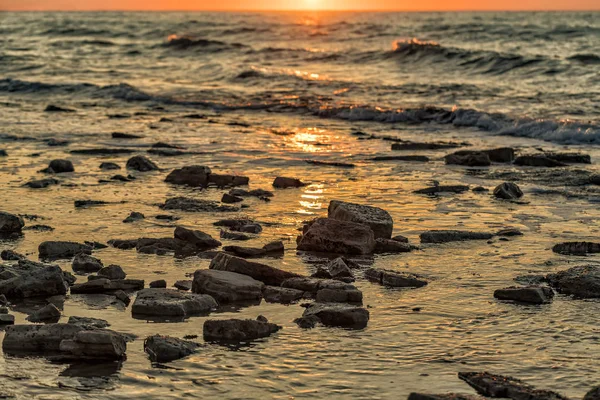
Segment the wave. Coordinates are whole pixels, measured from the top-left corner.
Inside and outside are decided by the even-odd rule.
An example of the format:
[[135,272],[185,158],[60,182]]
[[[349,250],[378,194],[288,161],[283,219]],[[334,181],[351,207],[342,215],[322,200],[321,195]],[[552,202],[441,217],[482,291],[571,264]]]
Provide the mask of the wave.
[[568,59],[580,62],[584,64],[600,64],[600,57],[599,55],[589,54],[576,54],[574,55],[569,57]]
[[191,48],[195,49],[199,48],[204,51],[217,52],[233,49],[238,49],[247,48],[248,46],[238,43],[229,43],[215,40],[200,38],[196,38],[192,36],[188,36],[170,35],[167,40],[166,45],[168,47],[180,50],[186,50]]
[[[280,113],[307,113],[322,118],[352,121],[368,121],[380,123],[439,124],[475,128],[490,134],[523,137],[565,144],[600,144],[600,124],[546,119],[517,118],[501,113],[492,113],[471,109],[458,108],[450,109],[432,106],[401,109],[388,109],[378,106],[361,105],[341,106],[331,106],[318,96],[302,98],[300,102],[288,101],[264,95],[262,100],[251,101],[231,94],[229,101],[207,99],[202,101],[177,99],[169,96],[152,95],[130,85],[123,83],[116,85],[100,86],[88,83],[70,84],[54,84],[38,82],[29,82],[4,78],[0,82],[0,92],[32,94],[46,93],[111,98],[129,102],[146,101],[183,106],[210,108],[221,111],[245,110],[250,111],[266,111]],[[260,71],[248,70],[240,74],[260,76]],[[224,95],[220,93],[213,97],[224,99]],[[206,98],[197,93],[195,97]]]

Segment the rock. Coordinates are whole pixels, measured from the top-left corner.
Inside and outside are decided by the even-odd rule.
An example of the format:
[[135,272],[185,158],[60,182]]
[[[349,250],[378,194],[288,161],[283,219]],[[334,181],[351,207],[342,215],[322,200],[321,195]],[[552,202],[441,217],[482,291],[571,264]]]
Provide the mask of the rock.
[[149,287],[152,288],[165,288],[167,287],[167,283],[166,281],[161,279],[162,280],[157,280],[150,282]]
[[507,237],[518,236],[522,236],[523,234],[519,229],[515,228],[506,228],[499,231],[494,235],[498,236]]
[[210,235],[200,231],[187,229],[179,226],[175,229],[174,234],[175,238],[189,243],[199,249],[206,250],[214,248],[221,246],[221,242],[213,238]]
[[406,150],[431,150],[446,149],[460,147],[465,144],[458,143],[444,142],[431,142],[427,143],[423,142],[416,142],[400,140],[396,140],[396,143],[391,144],[391,150],[397,151]]
[[583,399],[584,400],[600,400],[600,386],[598,386],[594,388],[587,392]]
[[238,256],[246,258],[255,257],[265,256],[270,255],[283,255],[284,251],[284,246],[283,242],[279,241],[275,241],[267,244],[260,248],[254,248],[235,246],[227,246],[223,247],[223,250],[229,253],[232,253]]
[[514,183],[510,182],[506,182],[499,185],[494,189],[493,193],[495,197],[502,199],[512,200],[517,199],[523,196],[523,193],[519,187],[519,186]]
[[478,186],[472,189],[472,191],[476,193],[481,193],[490,191],[486,188],[481,186]]
[[23,230],[35,231],[40,232],[49,232],[54,231],[54,228],[50,226],[46,225],[38,224],[36,225],[29,225],[23,228]]
[[2,150],[4,149],[0,150],[0,157],[7,157],[8,155],[9,154],[5,151],[7,150]]
[[207,314],[218,306],[214,298],[208,295],[202,294],[187,293],[178,290],[158,288],[143,289],[139,291],[132,307],[132,315],[149,316],[185,317],[200,314]]
[[267,285],[279,286],[287,279],[295,277],[299,277],[299,275],[291,272],[281,270],[267,265],[248,261],[242,258],[237,257],[224,253],[220,253],[215,257],[213,258],[209,266],[209,270],[227,271],[249,276],[258,281],[262,282]]
[[175,282],[173,286],[178,289],[183,291],[187,291],[191,290],[192,285],[192,281],[190,280],[179,280]]
[[122,290],[117,290],[114,294],[114,296],[126,306],[127,306],[130,304],[131,300],[129,296]]
[[159,220],[176,221],[182,218],[176,216],[165,214],[160,214],[155,216],[155,218]]
[[193,154],[188,152],[174,149],[157,149],[153,148],[146,151],[148,152],[146,153],[160,156],[171,157],[180,156],[189,154]]
[[209,184],[216,186],[219,188],[241,186],[248,185],[249,181],[249,178],[244,176],[227,175],[219,174],[215,174],[211,173],[208,177]]
[[564,163],[576,163],[591,164],[591,159],[590,155],[579,153],[544,153],[544,156],[552,160]]
[[5,295],[4,294],[0,294],[0,305],[4,306],[8,304],[8,301]]
[[354,276],[351,270],[341,257],[338,257],[330,262],[327,266],[327,270],[329,271],[331,278],[335,279],[346,278],[350,278],[354,281]]
[[61,316],[61,312],[54,304],[50,303],[45,306],[39,309],[32,314],[26,318],[31,322],[42,322],[46,321],[53,322],[57,322]]
[[345,328],[362,329],[366,327],[369,319],[369,311],[361,307],[341,304],[313,303],[307,307],[302,316],[294,321],[302,327],[314,327],[316,323],[320,323],[326,326],[341,327]]
[[491,162],[506,163],[512,162],[515,157],[515,153],[513,148],[506,147],[502,148],[498,148],[494,149],[477,151],[469,150],[460,150],[452,154],[456,156],[461,157],[472,155],[476,157],[481,157],[482,153],[488,156]]
[[274,286],[265,286],[263,292],[263,296],[266,301],[272,303],[279,303],[288,304],[293,303],[298,301],[304,297],[304,291],[294,289],[278,287]]
[[211,173],[210,168],[205,166],[189,166],[174,170],[166,177],[165,182],[173,184],[193,186],[194,187],[207,187],[209,182],[208,178]]
[[76,149],[70,151],[71,154],[90,155],[110,155],[125,154],[129,154],[134,152],[134,150],[123,148],[90,148],[88,149]]
[[87,245],[73,242],[61,241],[45,241],[40,244],[38,248],[39,256],[42,259],[62,259],[74,257],[80,253],[87,254],[91,254],[91,247]]
[[390,238],[393,230],[393,220],[389,213],[381,208],[364,205],[332,200],[329,205],[328,210],[328,218],[343,221],[353,222],[369,226],[373,231],[375,238]]
[[144,342],[144,351],[148,354],[151,361],[154,362],[163,363],[168,362],[186,357],[194,353],[200,345],[197,343],[172,337],[168,336],[154,335],[146,338]]
[[234,196],[227,193],[224,193],[221,200],[222,203],[232,204],[235,203],[242,202],[244,199],[241,197]]
[[220,232],[220,238],[224,239],[240,241],[244,241],[252,239],[253,238],[249,236],[242,233],[235,232],[231,232],[222,230]]
[[145,218],[144,214],[137,212],[131,212],[130,215],[123,220],[123,223],[130,223],[141,220],[145,219]]
[[343,221],[327,218],[320,218],[315,220],[312,224],[305,226],[305,233],[299,238],[297,250],[312,251],[343,254],[371,254],[375,247],[375,239],[374,234],[370,227],[362,224],[348,221]]
[[15,252],[11,250],[4,250],[0,253],[0,257],[2,260],[9,261],[14,261],[23,260],[27,258],[25,256]]
[[361,291],[357,289],[354,285],[334,280],[324,280],[319,283],[319,287],[315,297],[316,301],[322,303],[362,303],[363,296]]
[[392,240],[403,243],[409,243],[409,239],[404,236],[400,235],[397,235],[391,238],[391,240]]
[[231,189],[228,194],[232,196],[241,197],[253,197],[264,198],[273,197],[274,193],[266,190],[260,189],[256,189],[248,191],[243,189],[235,188],[236,189]]
[[90,206],[103,205],[107,204],[107,202],[98,200],[75,200],[73,205],[77,208],[87,207]]
[[469,186],[465,185],[439,185],[435,186],[417,190],[412,193],[421,194],[432,195],[440,193],[461,193],[465,192],[469,190]]
[[60,351],[68,354],[63,357],[68,359],[85,360],[119,360],[124,358],[126,353],[126,342],[124,336],[108,330],[84,330],[76,333],[73,339],[66,339],[60,342]]
[[371,161],[401,161],[422,162],[428,162],[430,161],[429,157],[424,156],[412,155],[408,155],[406,156],[378,156],[370,158]]
[[118,132],[113,132],[111,135],[113,139],[136,139],[143,138],[143,136]]
[[211,270],[198,270],[194,273],[194,277],[192,285],[192,292],[211,295],[220,303],[225,303],[249,300],[259,300],[262,296],[263,283],[243,274],[221,270],[209,269]]
[[418,288],[427,285],[428,283],[424,278],[418,275],[402,272],[393,271],[384,269],[370,268],[363,273],[366,279],[384,286],[393,287],[403,287]]
[[84,253],[78,253],[74,258],[72,264],[73,271],[81,273],[85,273],[96,272],[100,271],[104,266],[100,260]]
[[262,227],[257,223],[251,220],[245,219],[225,219],[214,222],[213,225],[218,226],[223,226],[227,227],[231,230],[239,232],[254,233],[258,234],[262,231]]
[[0,236],[3,235],[16,234],[20,234],[24,225],[23,219],[19,216],[4,212],[0,211]]
[[144,280],[129,279],[111,280],[101,277],[101,278],[92,280],[84,283],[72,285],[70,289],[71,294],[98,294],[109,293],[119,291],[129,291],[140,290],[144,288]]
[[304,183],[298,179],[294,178],[282,177],[276,177],[273,183],[273,187],[282,189],[285,188],[291,188],[289,187],[296,188],[306,186],[306,183]]
[[106,320],[94,318],[86,317],[70,316],[67,323],[75,325],[80,326],[87,330],[92,329],[101,329],[109,327],[110,325]]
[[57,160],[52,160],[49,165],[49,169],[54,173],[59,173],[74,172],[74,167],[71,161],[69,160],[59,159],[55,159]]
[[469,152],[465,153],[461,152],[457,152],[445,156],[445,160],[446,164],[453,165],[459,165],[471,167],[487,166],[491,166],[491,161],[489,155],[483,152]]
[[492,239],[493,235],[489,233],[481,232],[461,231],[455,230],[434,230],[430,231],[424,232],[420,235],[421,243],[443,243],[456,241],[479,240],[487,240]]
[[8,298],[46,297],[66,294],[68,285],[64,277],[63,272],[60,267],[52,265],[48,266],[41,264],[30,262],[25,263],[22,259],[19,263],[22,266],[13,277],[5,280],[0,280],[0,293]]
[[600,253],[600,243],[586,242],[565,242],[553,246],[552,251],[559,254],[568,255],[583,255],[593,253]]
[[376,238],[376,246],[374,252],[379,254],[386,253],[394,254],[395,253],[399,253],[410,252],[413,248],[407,243],[401,242],[394,240],[390,239]]
[[484,396],[498,398],[509,398],[513,400],[521,400],[525,399],[534,400],[569,400],[557,393],[545,390],[537,390],[533,387],[517,379],[508,376],[496,375],[485,372],[459,372],[458,377],[472,387],[480,394]]
[[38,324],[18,325],[14,325],[6,328],[6,332],[2,345],[3,350],[6,354],[10,354],[48,352],[59,352],[61,341],[73,339],[77,333],[83,331],[82,327],[71,324],[58,323],[43,325]]
[[[200,250],[197,247],[185,241],[174,238],[141,238],[136,241],[136,249],[139,253],[150,254],[165,255],[169,253],[174,253],[178,256],[187,256],[195,254]],[[126,241],[123,243],[117,243],[123,246],[127,246],[130,244]]]
[[103,170],[118,170],[122,168],[117,164],[112,162],[102,162],[99,168]]
[[183,197],[168,198],[165,203],[159,207],[163,209],[168,210],[179,210],[191,212],[234,212],[239,211],[239,208],[233,206],[223,205],[213,201],[207,200],[200,200]]
[[127,161],[126,165],[127,169],[131,169],[143,172],[151,171],[155,171],[159,169],[156,164],[146,157],[142,156],[134,156]]
[[230,342],[246,342],[269,336],[283,328],[281,326],[261,320],[252,320],[231,319],[227,320],[205,320],[203,328],[203,336],[205,341]]
[[517,157],[514,161],[514,164],[520,166],[545,167],[563,167],[568,165],[563,163],[549,158],[544,155],[538,155],[526,155]]
[[600,266],[592,265],[576,266],[557,273],[547,275],[546,279],[553,288],[559,293],[567,295],[572,295],[578,298],[600,298]]
[[54,105],[48,105],[45,109],[44,111],[47,112],[75,112],[75,110],[63,107],[56,106]]
[[139,239],[125,240],[116,239],[112,239],[108,241],[108,244],[118,249],[124,250],[128,250],[136,248],[138,244]]
[[0,326],[11,325],[13,325],[15,320],[14,315],[6,314],[0,314]]
[[127,275],[119,265],[109,265],[109,266],[101,268],[98,272],[98,276],[104,277],[110,280],[121,280],[125,279]]
[[494,292],[494,297],[499,300],[506,300],[524,303],[541,304],[551,303],[554,293],[551,288],[543,286],[537,286],[515,287],[514,286],[496,290]]
[[58,184],[60,182],[56,179],[52,178],[44,178],[46,179],[36,180],[32,180],[24,184],[24,186],[35,189],[39,189],[48,187],[49,186]]
[[485,398],[477,396],[466,394],[451,393],[443,394],[430,394],[416,393],[414,392],[409,394],[408,400],[485,400]]

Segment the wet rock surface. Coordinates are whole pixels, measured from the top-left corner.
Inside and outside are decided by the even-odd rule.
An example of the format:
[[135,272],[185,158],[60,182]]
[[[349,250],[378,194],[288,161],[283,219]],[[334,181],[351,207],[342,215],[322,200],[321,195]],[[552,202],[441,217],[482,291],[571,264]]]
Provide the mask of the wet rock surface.
[[463,231],[451,230],[436,230],[425,232],[420,234],[421,243],[443,243],[459,241],[480,240],[489,240],[494,236],[490,233],[480,232]]
[[369,311],[361,307],[342,304],[315,303],[308,306],[301,317],[294,321],[302,328],[312,328],[319,324],[327,326],[348,328],[357,329],[362,329],[366,327],[369,319]]
[[384,286],[393,287],[400,287],[417,288],[422,287],[428,284],[426,279],[417,275],[404,272],[398,272],[389,270],[373,268],[368,268],[364,273],[365,278],[370,281]]
[[199,270],[195,272],[192,287],[192,292],[195,293],[207,294],[213,297],[220,303],[229,303],[234,302],[260,300],[262,296],[263,283],[252,278],[250,276],[228,271],[211,269],[212,270]]
[[566,270],[547,275],[546,279],[553,288],[558,292],[562,294],[569,295],[580,298],[600,298],[600,266],[594,265],[584,265],[570,268]]
[[329,218],[319,218],[309,225],[305,226],[303,235],[299,238],[297,250],[344,254],[368,254],[372,253],[376,246],[375,236],[371,228],[365,225],[353,222],[345,221],[340,221]]
[[600,253],[600,243],[586,242],[566,242],[564,243],[560,243],[553,246],[552,251],[556,253],[567,255],[582,255],[594,253]]
[[520,380],[507,376],[497,375],[484,372],[459,372],[458,377],[469,385],[480,394],[487,397],[500,398],[509,398],[513,400],[527,399],[546,400],[568,400],[567,398],[557,393],[546,390],[538,390]]
[[219,253],[211,262],[209,267],[211,270],[228,271],[249,276],[268,285],[279,286],[287,279],[295,277],[299,277],[299,275],[256,262],[251,262],[241,258],[229,255],[225,253]]
[[126,166],[127,169],[132,169],[141,172],[155,171],[159,169],[157,165],[152,161],[146,157],[142,156],[134,156],[127,161]]
[[534,304],[541,304],[550,303],[554,297],[554,293],[551,288],[543,286],[534,286],[518,287],[512,286],[494,291],[494,297],[500,300]]
[[239,319],[219,320],[206,320],[203,327],[203,336],[206,341],[226,342],[245,342],[267,337],[279,331],[282,327],[269,322],[264,318],[259,317],[256,321],[248,319],[244,320]]
[[167,336],[154,335],[146,338],[144,342],[144,350],[148,355],[151,361],[161,363],[168,362],[189,356],[198,350],[199,344],[194,342]]
[[389,213],[381,208],[347,202],[332,200],[329,205],[328,210],[328,218],[340,221],[347,221],[369,226],[372,230],[376,238],[390,238],[393,230],[393,220]]
[[79,254],[91,254],[92,249],[89,245],[74,242],[60,241],[47,241],[41,243],[38,248],[39,256],[42,259],[65,259],[74,257]]
[[286,177],[276,177],[273,183],[273,187],[281,189],[288,188],[297,188],[302,187],[307,185],[298,179]]
[[237,207],[219,204],[218,202],[207,200],[200,200],[183,197],[168,198],[164,204],[159,207],[165,210],[179,210],[191,212],[235,212],[240,210]]
[[184,317],[201,314],[207,314],[218,305],[214,298],[207,295],[191,293],[187,293],[172,289],[152,288],[147,288],[139,291],[132,307],[132,314],[139,316],[174,317]]
[[506,182],[499,185],[495,188],[493,192],[494,196],[501,199],[512,200],[517,199],[523,196],[523,193],[519,187],[519,186],[514,183],[510,182]]

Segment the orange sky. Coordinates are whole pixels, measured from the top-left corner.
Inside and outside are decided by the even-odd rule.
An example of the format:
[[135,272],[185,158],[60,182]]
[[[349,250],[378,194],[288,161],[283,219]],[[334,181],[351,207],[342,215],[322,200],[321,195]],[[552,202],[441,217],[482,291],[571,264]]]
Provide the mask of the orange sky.
[[493,1],[469,0],[422,0],[418,1],[388,0],[218,0],[67,0],[0,0],[0,10],[300,10],[408,10],[412,11],[421,10],[600,10],[600,0],[515,0]]

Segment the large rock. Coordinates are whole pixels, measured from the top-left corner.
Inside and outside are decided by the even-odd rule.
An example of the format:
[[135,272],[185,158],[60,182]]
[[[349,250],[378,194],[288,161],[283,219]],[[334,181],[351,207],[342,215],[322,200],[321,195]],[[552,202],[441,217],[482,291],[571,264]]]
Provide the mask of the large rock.
[[591,253],[600,253],[600,243],[586,242],[566,242],[564,243],[556,244],[552,249],[553,252],[566,255],[583,255]]
[[489,240],[494,236],[490,233],[480,232],[465,231],[451,230],[433,230],[431,231],[424,232],[420,235],[421,243],[443,243],[457,241],[480,240]]
[[301,290],[280,287],[270,286],[265,286],[263,292],[263,296],[266,301],[272,303],[278,303],[289,304],[298,301],[304,297],[305,292]]
[[279,286],[287,279],[300,276],[300,275],[279,269],[263,264],[248,261],[242,258],[233,256],[225,253],[219,253],[212,260],[209,267],[211,270],[228,271],[249,276],[256,280],[272,286]]
[[72,264],[73,271],[81,273],[85,273],[98,272],[104,267],[101,260],[91,256],[84,253],[78,253],[74,258]]
[[68,286],[61,268],[57,266],[40,264],[28,262],[18,261],[24,268],[14,269],[14,276],[8,279],[0,280],[0,294],[4,295],[8,298],[46,297],[66,294]]
[[168,198],[165,203],[159,207],[165,210],[179,210],[191,212],[233,212],[240,211],[238,207],[227,205],[223,205],[217,202],[208,200],[195,199],[183,197]]
[[305,226],[305,232],[299,239],[297,249],[299,250],[343,254],[371,254],[375,248],[375,237],[371,228],[365,225],[348,221],[341,221],[329,218],[319,218],[309,225]]
[[173,170],[166,178],[165,182],[173,184],[193,186],[194,187],[206,187],[208,184],[208,178],[211,173],[210,168],[205,166],[187,166],[182,168]]
[[465,153],[461,152],[457,152],[445,156],[445,160],[446,164],[460,165],[465,166],[473,167],[484,166],[490,166],[491,162],[490,158],[488,154],[483,152],[469,152]]
[[557,161],[547,157],[543,154],[537,154],[533,155],[525,155],[517,157],[514,161],[514,164],[520,166],[546,167],[563,167],[568,165],[564,163],[559,161]]
[[302,317],[295,320],[296,323],[302,327],[307,328],[313,327],[318,323],[328,326],[348,328],[361,329],[366,327],[369,319],[369,311],[361,307],[343,304],[313,303],[306,308]]
[[24,223],[22,218],[16,215],[0,211],[0,235],[17,234],[21,233]]
[[65,359],[84,360],[119,360],[124,358],[126,354],[126,342],[124,336],[115,332],[107,330],[84,330],[76,333],[72,339],[66,339],[61,341],[59,348]]
[[366,279],[384,286],[393,287],[405,287],[418,288],[427,285],[428,283],[424,278],[418,275],[402,272],[398,272],[384,269],[370,268],[363,273]]
[[199,249],[205,250],[215,248],[221,246],[221,242],[213,238],[212,236],[201,231],[187,229],[180,226],[175,229],[174,234],[175,238],[189,243]]
[[208,295],[188,293],[172,289],[154,288],[144,289],[139,291],[132,307],[132,314],[143,316],[168,316],[186,317],[191,315],[206,314],[218,306],[214,298]]
[[501,300],[513,301],[522,303],[541,304],[551,303],[554,293],[551,288],[543,286],[536,286],[516,287],[515,286],[494,290],[494,298]]
[[538,390],[520,380],[506,376],[492,374],[485,372],[459,372],[458,377],[468,384],[480,394],[487,397],[502,398],[509,398],[515,400],[568,400],[567,398],[557,393],[546,390]]
[[585,266],[576,266],[564,271],[547,275],[546,279],[553,288],[560,293],[568,295],[572,295],[579,298],[600,298],[600,266],[591,265]]
[[514,200],[519,198],[523,196],[523,193],[519,187],[519,186],[514,183],[510,182],[506,182],[499,185],[494,189],[493,193],[495,197],[502,199],[510,200]]
[[81,284],[75,284],[70,288],[71,294],[99,294],[110,293],[122,290],[123,291],[132,291],[144,289],[144,280],[128,279],[111,280],[101,277],[101,278],[92,280]]
[[156,164],[146,157],[142,156],[134,156],[127,161],[126,165],[127,169],[131,169],[136,170],[141,172],[154,171],[159,169]]
[[203,328],[203,336],[205,341],[244,342],[250,341],[269,336],[282,328],[281,326],[268,322],[264,317],[260,317],[256,320],[252,320],[248,319],[244,320],[239,319],[219,320],[205,320]]
[[197,343],[168,336],[154,335],[146,338],[144,342],[144,350],[148,355],[151,361],[161,363],[168,362],[186,357],[194,353],[200,345]]
[[58,352],[62,341],[74,338],[77,333],[85,330],[82,327],[71,324],[62,324],[57,324],[39,325],[35,324],[25,325],[15,325],[7,327],[2,346],[4,352],[8,354],[38,352]]
[[226,303],[239,301],[258,300],[262,298],[262,290],[265,284],[248,276],[233,272],[221,270],[209,269],[211,270],[198,270],[194,273],[194,277],[192,285],[192,292],[211,295],[220,303]]
[[369,226],[372,230],[376,238],[391,238],[393,227],[393,220],[389,213],[381,208],[347,202],[332,200],[329,205],[328,210],[328,218],[340,221],[346,221],[353,222]]
[[57,322],[61,316],[61,312],[54,304],[50,303],[45,306],[37,310],[33,313],[27,317],[27,320],[31,322],[45,322],[43,321]]
[[64,241],[45,241],[40,244],[38,248],[40,259],[56,259],[71,258],[80,253],[91,254],[92,248],[86,244]]

